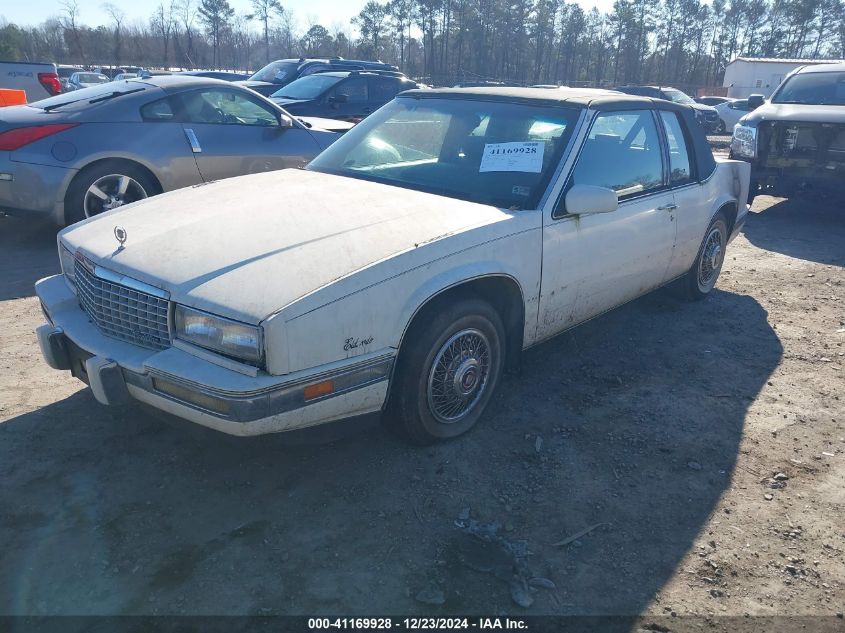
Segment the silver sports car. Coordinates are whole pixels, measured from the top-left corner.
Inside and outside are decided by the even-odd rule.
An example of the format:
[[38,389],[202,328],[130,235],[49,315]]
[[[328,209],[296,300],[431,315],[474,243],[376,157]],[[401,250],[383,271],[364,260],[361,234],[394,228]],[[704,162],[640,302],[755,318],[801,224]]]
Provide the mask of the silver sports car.
[[221,80],[174,75],[107,83],[25,105],[0,109],[0,211],[12,215],[51,218],[58,224],[69,224],[153,194],[223,178],[291,167],[301,167],[337,139],[348,124],[317,119],[297,119],[257,93]]

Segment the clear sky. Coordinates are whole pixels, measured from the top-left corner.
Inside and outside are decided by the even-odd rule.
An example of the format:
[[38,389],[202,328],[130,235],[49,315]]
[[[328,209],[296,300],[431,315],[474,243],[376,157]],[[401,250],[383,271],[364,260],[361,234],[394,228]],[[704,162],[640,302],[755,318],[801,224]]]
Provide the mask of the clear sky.
[[[360,11],[367,0],[282,0],[283,6],[293,12],[300,29],[316,22],[330,28],[335,23],[348,25],[349,19]],[[62,10],[59,0],[0,0],[0,18],[19,24],[37,24],[52,16],[60,15]],[[147,21],[162,0],[111,0],[111,3],[122,9],[130,22]],[[107,23],[108,19],[101,6],[108,0],[78,0],[81,22],[90,26]],[[596,5],[602,12],[612,8],[613,0],[577,0],[587,11]],[[246,13],[250,11],[250,0],[228,0],[238,13]]]

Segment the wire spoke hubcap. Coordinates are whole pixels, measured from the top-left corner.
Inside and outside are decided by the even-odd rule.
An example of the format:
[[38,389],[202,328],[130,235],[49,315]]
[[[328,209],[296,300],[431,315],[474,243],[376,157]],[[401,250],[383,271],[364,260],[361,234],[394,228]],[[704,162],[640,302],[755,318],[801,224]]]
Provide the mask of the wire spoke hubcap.
[[118,174],[111,174],[100,178],[90,186],[86,192],[84,200],[84,211],[87,218],[98,214],[147,197],[149,196],[141,184],[129,176]]
[[427,399],[430,412],[439,423],[449,424],[457,422],[468,416],[486,391],[491,363],[491,349],[487,337],[480,331],[474,328],[460,331],[447,340],[436,354],[429,373],[427,389]]
[[698,275],[698,279],[699,287],[703,290],[710,289],[715,282],[721,267],[724,253],[723,240],[723,236],[720,229],[716,227],[709,234],[705,242],[700,260]]

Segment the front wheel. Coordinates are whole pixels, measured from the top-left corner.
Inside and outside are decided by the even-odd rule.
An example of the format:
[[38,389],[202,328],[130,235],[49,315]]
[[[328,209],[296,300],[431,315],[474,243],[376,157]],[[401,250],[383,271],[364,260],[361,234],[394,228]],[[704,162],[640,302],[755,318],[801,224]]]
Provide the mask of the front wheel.
[[711,222],[707,230],[698,255],[693,265],[684,278],[687,295],[694,300],[700,300],[707,296],[715,286],[723,265],[727,243],[728,235],[727,222],[725,217],[720,211]]
[[446,304],[431,318],[409,331],[408,347],[401,354],[388,415],[395,417],[394,422],[405,437],[416,444],[429,444],[463,434],[476,424],[493,395],[504,366],[505,333],[501,318],[494,308],[481,299],[466,299],[450,305]]

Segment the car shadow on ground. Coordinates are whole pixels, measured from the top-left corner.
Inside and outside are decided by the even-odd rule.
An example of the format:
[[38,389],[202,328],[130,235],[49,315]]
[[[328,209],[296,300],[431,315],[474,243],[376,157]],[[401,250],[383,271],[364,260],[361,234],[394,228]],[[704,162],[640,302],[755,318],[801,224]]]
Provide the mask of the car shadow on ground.
[[60,272],[56,239],[57,227],[51,224],[28,222],[14,218],[0,216],[0,270],[2,274],[0,281],[0,301],[11,299],[34,296],[34,284],[39,279]]
[[[789,199],[783,199],[762,211],[752,212],[743,230],[745,237],[753,244],[762,249],[809,261],[841,266],[845,266],[845,197],[839,203],[829,198],[814,200],[806,196]],[[821,240],[818,235],[826,235]]]
[[[86,390],[0,425],[0,614],[65,614],[555,614],[634,615],[648,606],[691,549],[713,550],[702,528],[731,480],[747,410],[782,358],[782,347],[761,306],[751,297],[717,290],[707,301],[689,305],[657,292],[525,353],[521,373],[506,377],[482,425],[461,439],[429,448],[408,447],[379,426],[335,442],[307,444],[284,434],[251,438],[230,437],[135,406],[112,410],[98,405]],[[457,516],[500,523],[498,543],[525,544],[529,553],[520,563],[529,575],[550,579],[556,588],[531,589],[534,605],[525,610],[512,603],[512,562],[455,526]],[[415,599],[422,590],[442,591],[443,605],[423,604]],[[561,547],[552,544],[596,524],[593,531]],[[690,574],[712,575],[703,557]]]

